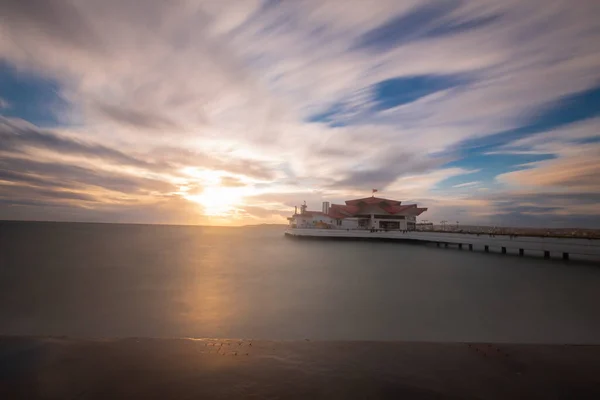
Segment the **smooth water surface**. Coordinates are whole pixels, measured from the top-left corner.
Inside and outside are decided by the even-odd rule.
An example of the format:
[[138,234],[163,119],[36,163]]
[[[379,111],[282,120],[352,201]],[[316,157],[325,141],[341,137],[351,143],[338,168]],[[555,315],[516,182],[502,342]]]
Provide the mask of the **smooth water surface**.
[[221,337],[267,339],[387,340],[600,343],[600,266],[489,254],[398,243],[294,240],[283,237],[283,228],[265,227],[231,228],[101,224],[0,222],[0,335],[63,335],[81,337],[151,336],[156,337]]

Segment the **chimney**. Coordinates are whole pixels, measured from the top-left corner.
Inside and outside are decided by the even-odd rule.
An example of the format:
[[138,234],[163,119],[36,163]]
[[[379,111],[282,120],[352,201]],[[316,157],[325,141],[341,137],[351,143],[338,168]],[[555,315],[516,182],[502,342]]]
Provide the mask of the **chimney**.
[[328,202],[323,202],[322,205],[322,211],[324,214],[328,214],[329,213],[330,203]]

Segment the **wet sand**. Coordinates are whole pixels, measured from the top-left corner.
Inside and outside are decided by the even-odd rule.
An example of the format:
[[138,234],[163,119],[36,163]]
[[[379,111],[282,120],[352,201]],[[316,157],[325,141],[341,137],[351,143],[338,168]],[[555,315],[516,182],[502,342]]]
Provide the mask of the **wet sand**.
[[504,399],[509,398],[600,398],[600,346],[524,345],[497,344],[397,342],[283,341],[156,339],[85,340],[58,338],[1,337],[0,342],[0,399],[129,399],[136,398],[167,399],[213,398],[217,399],[256,398],[330,399],[335,398],[415,398],[419,399],[450,398]]

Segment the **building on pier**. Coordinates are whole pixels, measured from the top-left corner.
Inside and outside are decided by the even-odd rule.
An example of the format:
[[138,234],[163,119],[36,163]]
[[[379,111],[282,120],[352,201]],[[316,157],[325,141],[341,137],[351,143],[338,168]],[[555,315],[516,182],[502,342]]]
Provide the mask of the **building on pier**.
[[300,208],[300,212],[295,211],[293,216],[288,218],[290,228],[352,229],[373,229],[390,231],[397,230],[415,230],[416,224],[416,217],[425,212],[428,208],[421,208],[414,204],[403,205],[400,201],[371,196],[366,198],[345,201],[345,204],[331,204],[327,202],[323,202],[321,211],[308,211],[305,202]]

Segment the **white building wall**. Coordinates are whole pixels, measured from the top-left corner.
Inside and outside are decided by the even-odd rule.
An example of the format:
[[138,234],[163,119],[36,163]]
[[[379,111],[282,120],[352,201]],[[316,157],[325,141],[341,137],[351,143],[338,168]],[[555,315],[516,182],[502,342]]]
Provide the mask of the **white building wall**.
[[[358,222],[359,218],[347,218],[341,219],[341,225],[338,225],[338,220],[324,215],[307,216],[297,215],[295,218],[297,228],[314,228],[319,221],[329,225],[333,229],[340,229],[344,230],[351,229],[359,229]],[[369,224],[367,229],[372,228],[379,229],[379,221],[394,222],[399,222],[399,230],[408,230],[407,222],[415,222],[416,218],[413,216],[406,216],[404,220],[390,219],[378,219],[374,218],[372,219],[373,225]],[[371,215],[378,214],[385,214],[377,207]]]
[[312,225],[310,222],[310,218],[306,217],[296,216],[295,219],[297,228],[307,228],[311,226]]
[[296,215],[296,223],[298,228],[310,228],[315,227],[315,224],[321,222],[326,224],[335,225],[335,220],[329,217],[324,215],[306,216],[300,215]]
[[330,225],[335,224],[335,220],[327,216],[324,216],[321,215],[313,217],[313,221],[318,222],[322,222]]
[[356,218],[343,218],[345,219],[341,219],[341,225],[338,226],[336,223],[335,227],[338,229],[357,229],[358,227],[358,219]]

